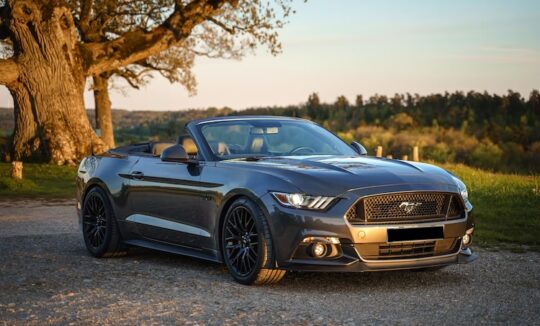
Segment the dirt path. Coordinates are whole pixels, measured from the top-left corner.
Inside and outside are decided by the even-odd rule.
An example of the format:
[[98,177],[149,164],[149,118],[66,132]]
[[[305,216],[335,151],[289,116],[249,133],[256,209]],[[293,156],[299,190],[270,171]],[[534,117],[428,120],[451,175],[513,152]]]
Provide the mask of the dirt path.
[[355,274],[335,274],[289,273],[281,283],[270,287],[246,287],[234,283],[223,266],[194,259],[144,250],[136,250],[125,257],[109,259],[95,259],[88,256],[77,228],[75,210],[72,202],[47,203],[26,201],[12,203],[0,201],[0,324],[69,324],[111,323],[131,325],[143,323],[171,324],[182,323],[205,324],[372,324],[451,324],[471,322],[489,324],[540,324],[540,253],[519,254],[478,250],[481,259],[471,265],[450,267],[439,272],[394,272]]

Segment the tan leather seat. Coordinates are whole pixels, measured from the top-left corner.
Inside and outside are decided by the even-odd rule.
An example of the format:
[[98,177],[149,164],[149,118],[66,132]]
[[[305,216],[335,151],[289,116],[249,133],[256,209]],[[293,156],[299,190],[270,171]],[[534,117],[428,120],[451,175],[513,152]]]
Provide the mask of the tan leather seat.
[[160,156],[163,151],[164,150],[176,144],[172,143],[154,143],[152,147],[152,154],[155,156]]
[[191,156],[196,156],[198,152],[196,145],[191,137],[184,137],[182,140],[182,145],[187,154]]
[[223,142],[219,142],[217,145],[217,154],[221,156],[224,155],[230,155],[231,153],[227,145]]

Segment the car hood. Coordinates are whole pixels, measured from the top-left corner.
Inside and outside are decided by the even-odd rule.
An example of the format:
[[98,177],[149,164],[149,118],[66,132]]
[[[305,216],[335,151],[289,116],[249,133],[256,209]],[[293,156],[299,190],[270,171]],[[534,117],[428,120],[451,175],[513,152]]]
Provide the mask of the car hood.
[[365,156],[322,156],[294,156],[261,158],[256,161],[250,161],[246,159],[241,159],[221,161],[225,164],[273,175],[289,182],[305,193],[335,195],[348,191],[365,188],[409,184],[442,184],[455,186],[452,176],[444,170],[435,166],[423,163],[405,161]]

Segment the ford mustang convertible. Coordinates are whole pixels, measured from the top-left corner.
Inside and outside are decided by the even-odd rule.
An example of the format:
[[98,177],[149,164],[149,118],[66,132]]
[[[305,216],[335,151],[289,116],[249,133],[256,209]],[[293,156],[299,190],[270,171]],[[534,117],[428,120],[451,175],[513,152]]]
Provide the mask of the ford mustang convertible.
[[356,142],[348,144],[315,123],[300,119],[266,116],[237,116],[194,120],[186,125],[186,133],[170,143],[152,142],[116,148],[104,154],[85,158],[80,164],[77,177],[77,210],[86,247],[93,256],[105,257],[123,254],[129,246],[138,246],[225,263],[233,278],[243,284],[265,284],[279,281],[287,271],[356,272],[407,269],[436,269],[451,264],[472,262],[477,257],[470,249],[474,228],[471,205],[465,185],[457,177],[442,169],[428,164],[367,156],[364,147]]

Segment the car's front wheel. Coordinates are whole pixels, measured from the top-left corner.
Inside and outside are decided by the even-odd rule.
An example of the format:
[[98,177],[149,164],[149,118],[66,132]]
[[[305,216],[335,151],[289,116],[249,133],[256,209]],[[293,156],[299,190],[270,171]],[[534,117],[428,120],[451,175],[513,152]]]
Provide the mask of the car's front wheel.
[[233,203],[229,208],[224,220],[222,232],[222,249],[223,257],[229,271],[235,280],[242,284],[269,284],[279,282],[284,276],[286,271],[273,268],[274,264],[273,249],[273,245],[267,222],[263,213],[257,205],[247,198],[240,198]]
[[82,231],[86,247],[91,254],[96,257],[107,257],[123,255],[126,253],[125,249],[121,241],[121,237],[119,232],[111,205],[105,192],[100,187],[95,187],[89,191],[85,197],[82,209]]

